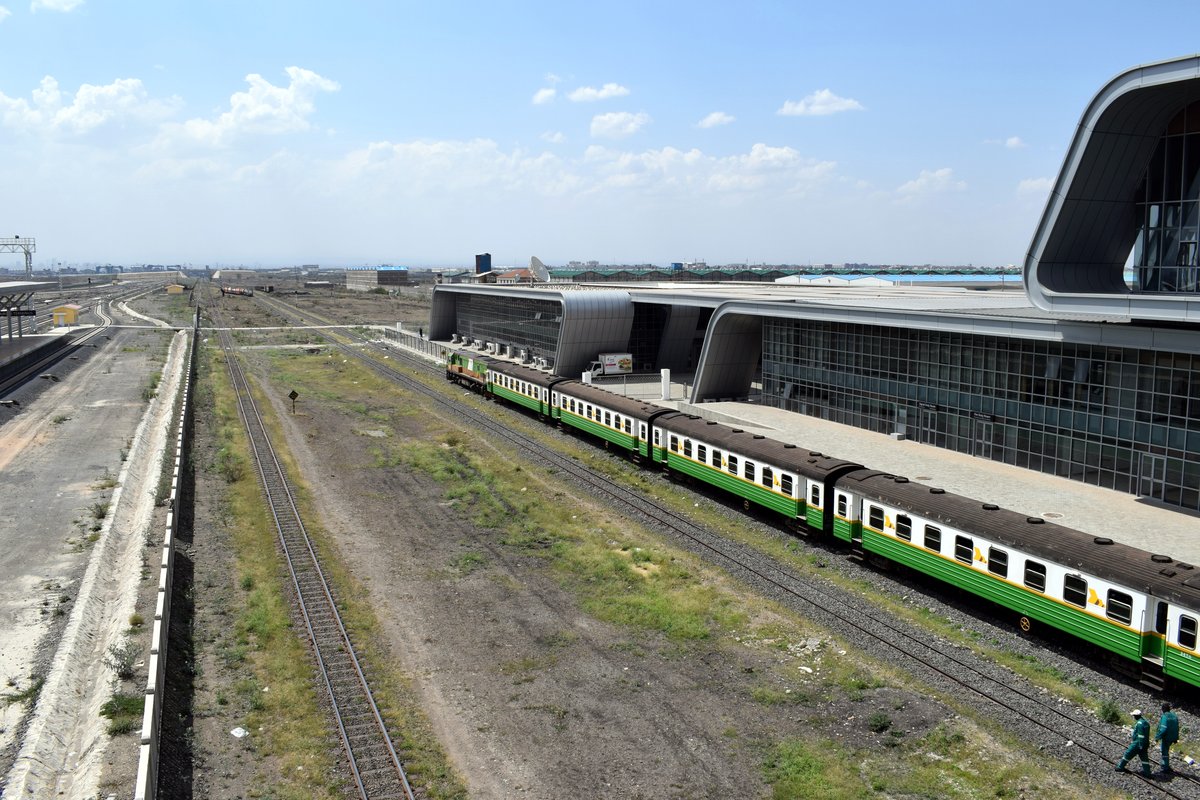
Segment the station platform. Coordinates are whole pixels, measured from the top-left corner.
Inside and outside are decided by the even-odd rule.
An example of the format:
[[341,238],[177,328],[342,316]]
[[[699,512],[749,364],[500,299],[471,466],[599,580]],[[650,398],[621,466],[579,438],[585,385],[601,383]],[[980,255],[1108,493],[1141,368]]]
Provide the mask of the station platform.
[[787,411],[746,402],[708,402],[695,405],[679,401],[656,401],[680,410],[840,458],[853,461],[965,496],[1095,535],[1194,564],[1200,564],[1200,514],[1080,482],[956,452]]
[[63,333],[28,335],[22,337],[10,338],[6,336],[0,339],[0,383],[11,374],[18,371],[25,365],[67,344],[70,339]]
[[[1113,490],[915,442],[749,402],[728,401],[693,404],[686,401],[692,376],[675,374],[666,400],[662,399],[661,381],[653,376],[632,376],[627,380],[616,378],[594,381],[596,387],[730,425],[916,481],[1054,523],[1200,566],[1200,514]],[[459,350],[461,345],[447,342],[433,344]]]

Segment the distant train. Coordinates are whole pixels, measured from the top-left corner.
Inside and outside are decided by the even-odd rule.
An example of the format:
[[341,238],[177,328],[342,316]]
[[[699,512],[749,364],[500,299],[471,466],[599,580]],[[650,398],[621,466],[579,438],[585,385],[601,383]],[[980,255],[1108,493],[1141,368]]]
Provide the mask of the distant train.
[[253,296],[254,294],[254,290],[248,287],[242,287],[222,286],[220,289],[222,295]]
[[905,566],[1014,612],[1021,630],[1029,631],[1036,622],[1071,634],[1111,654],[1151,688],[1162,689],[1167,678],[1200,687],[1200,572],[1193,565],[950,493],[897,476],[712,421],[616,395],[602,389],[507,362],[489,362],[470,353],[452,352],[447,357],[446,378],[486,396],[528,409],[542,419],[585,434],[642,462],[703,482],[741,500],[744,510],[761,509],[779,517],[799,533],[827,538],[862,558]]

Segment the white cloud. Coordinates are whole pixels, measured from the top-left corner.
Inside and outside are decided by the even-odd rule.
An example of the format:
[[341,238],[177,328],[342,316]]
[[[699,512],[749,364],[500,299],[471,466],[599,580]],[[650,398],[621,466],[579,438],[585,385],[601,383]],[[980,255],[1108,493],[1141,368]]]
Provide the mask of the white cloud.
[[965,181],[956,180],[953,175],[953,170],[947,167],[935,170],[922,170],[917,178],[898,187],[897,192],[904,195],[913,196],[965,190],[967,186]]
[[1009,149],[1017,149],[1027,147],[1026,143],[1018,136],[1011,136],[1004,140],[1004,146]]
[[775,113],[786,116],[823,116],[853,110],[864,110],[863,106],[856,100],[837,96],[827,89],[823,89],[809,95],[799,102],[789,100]]
[[553,144],[562,144],[567,138],[559,131],[546,131],[539,137],[543,140]]
[[69,12],[83,4],[84,0],[34,0],[31,4],[31,11],[36,12],[42,9],[61,12]]
[[552,88],[542,88],[536,92],[532,99],[532,103],[536,105],[545,104],[551,102],[556,95],[556,89]]
[[1018,194],[1025,195],[1047,195],[1052,189],[1054,185],[1054,179],[1046,177],[1041,177],[1037,178],[1030,178],[1021,180],[1018,184],[1017,189]]
[[696,126],[707,129],[732,123],[736,119],[733,116],[720,111],[716,111],[709,114],[700,121]]
[[282,134],[308,130],[311,126],[308,119],[315,111],[314,98],[320,92],[334,92],[340,90],[340,85],[309,70],[294,66],[285,69],[290,81],[286,87],[275,86],[257,74],[246,75],[249,91],[234,93],[230,99],[230,109],[214,119],[195,118],[178,125],[170,126],[165,132],[169,138],[179,137],[211,146],[225,146],[243,134]]
[[11,16],[11,11],[6,7],[0,5],[0,22],[3,22],[7,17]]
[[574,102],[590,102],[617,97],[628,96],[630,92],[629,88],[613,83],[606,83],[599,90],[592,87],[581,87],[569,93],[568,98]]
[[591,122],[590,132],[593,137],[617,139],[629,136],[637,132],[650,122],[650,116],[644,112],[635,114],[628,112],[611,112],[604,114],[596,115]]
[[65,98],[53,76],[46,76],[31,93],[31,101],[21,98],[9,98],[0,92],[0,124],[8,128],[40,135],[71,134],[86,134],[107,124],[132,122],[151,123],[164,119],[181,105],[179,99],[156,100],[149,97],[141,81],[133,78],[119,79],[105,86],[82,84],[74,96]]

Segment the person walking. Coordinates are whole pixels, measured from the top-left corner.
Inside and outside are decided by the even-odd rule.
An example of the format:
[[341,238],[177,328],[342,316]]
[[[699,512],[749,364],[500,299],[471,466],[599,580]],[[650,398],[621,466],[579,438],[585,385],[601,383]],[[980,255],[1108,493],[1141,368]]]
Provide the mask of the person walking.
[[1162,713],[1156,732],[1155,739],[1160,745],[1161,758],[1160,769],[1162,773],[1169,773],[1173,770],[1170,765],[1169,752],[1172,745],[1178,741],[1179,733],[1179,723],[1177,715],[1172,709],[1171,703],[1165,702],[1161,705]]
[[1134,709],[1131,714],[1135,721],[1131,731],[1131,743],[1115,767],[1116,772],[1125,772],[1126,764],[1136,755],[1140,758],[1142,774],[1147,777],[1151,776],[1151,771],[1148,753],[1150,734],[1149,722],[1144,719],[1140,709]]

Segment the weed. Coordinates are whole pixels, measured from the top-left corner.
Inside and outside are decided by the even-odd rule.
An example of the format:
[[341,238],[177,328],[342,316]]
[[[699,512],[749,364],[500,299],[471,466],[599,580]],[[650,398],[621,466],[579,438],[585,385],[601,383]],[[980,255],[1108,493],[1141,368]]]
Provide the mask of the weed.
[[891,718],[886,712],[878,711],[871,714],[868,718],[867,723],[870,730],[875,733],[882,733],[890,729],[893,723]]
[[117,735],[135,730],[139,731],[144,709],[144,696],[118,693],[101,706],[100,715],[109,719],[108,731],[109,735]]
[[[17,692],[6,693],[0,696],[6,706],[18,703],[25,703],[32,705],[38,696],[44,683],[44,677],[39,676],[33,679],[29,686],[25,689]],[[9,678],[8,685],[15,688],[17,684],[15,679]]]
[[134,675],[134,666],[141,649],[137,644],[130,639],[126,639],[123,643],[110,645],[106,655],[103,660],[104,665],[113,670],[121,680],[131,679]]
[[110,508],[110,504],[107,500],[94,503],[91,507],[91,515],[96,520],[103,520],[106,516]]
[[1112,724],[1120,724],[1124,719],[1124,714],[1122,708],[1117,702],[1110,698],[1106,698],[1101,702],[1097,711],[1097,715],[1101,721]]
[[145,622],[143,615],[139,613],[135,612],[130,615],[129,622],[131,628],[139,628],[143,626]]
[[60,414],[53,417],[51,421],[56,425],[60,425],[70,419],[69,415]]

